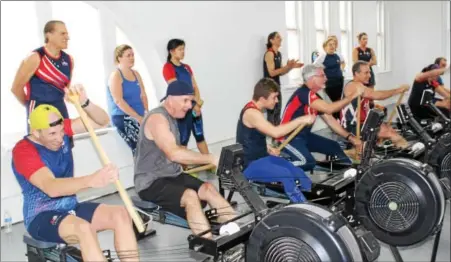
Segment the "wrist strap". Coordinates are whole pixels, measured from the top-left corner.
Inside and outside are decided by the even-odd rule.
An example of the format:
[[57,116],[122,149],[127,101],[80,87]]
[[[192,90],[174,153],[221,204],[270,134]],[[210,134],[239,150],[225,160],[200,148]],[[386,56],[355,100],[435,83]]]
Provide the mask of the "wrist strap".
[[81,108],[85,108],[90,104],[90,100],[88,98],[85,103],[82,105],[81,104]]

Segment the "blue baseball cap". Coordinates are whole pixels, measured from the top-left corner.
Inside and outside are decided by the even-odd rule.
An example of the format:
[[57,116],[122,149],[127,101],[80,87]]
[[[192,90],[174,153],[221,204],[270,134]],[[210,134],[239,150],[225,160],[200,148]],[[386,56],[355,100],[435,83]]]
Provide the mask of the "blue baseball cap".
[[159,101],[161,102],[171,95],[172,96],[195,95],[194,94],[194,88],[185,82],[181,81],[176,81],[172,82],[168,85],[166,95]]

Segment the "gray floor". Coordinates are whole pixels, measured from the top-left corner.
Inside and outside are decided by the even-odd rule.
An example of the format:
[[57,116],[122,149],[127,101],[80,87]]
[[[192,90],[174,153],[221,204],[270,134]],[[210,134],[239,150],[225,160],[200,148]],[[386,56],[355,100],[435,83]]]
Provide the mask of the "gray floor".
[[[202,261],[206,256],[188,250],[187,237],[190,233],[189,230],[167,225],[162,225],[158,223],[154,222],[151,227],[157,230],[157,235],[140,241],[139,244],[141,254],[141,261]],[[22,241],[22,237],[25,230],[23,224],[20,223],[13,226],[13,233],[6,234],[2,229],[1,236],[1,261],[26,261],[25,250],[25,246]],[[418,245],[399,249],[404,261],[430,261],[430,257],[434,239],[433,237]],[[449,201],[444,220],[444,225],[436,261],[451,261],[450,256],[450,218]],[[110,249],[114,252],[114,244],[112,232],[101,232],[99,236],[102,249]],[[382,246],[381,254],[377,261],[395,261],[389,249],[385,244],[381,244]],[[110,204],[122,204],[120,197],[116,194],[101,198],[95,201]],[[218,184],[212,175],[201,174],[200,178],[210,180],[215,184]],[[235,196],[234,200],[240,203],[244,202],[239,196]],[[330,132],[319,132],[326,136],[331,137]],[[134,190],[129,190],[130,195],[135,195]],[[244,206],[240,211],[244,211]]]
[[[187,244],[187,237],[190,233],[188,230],[177,227],[160,224],[153,221],[152,228],[157,230],[157,235],[140,241],[139,244],[141,255],[141,261],[201,261],[207,257],[189,250]],[[13,226],[13,233],[7,234],[2,230],[1,235],[1,261],[26,261],[25,250],[25,246],[22,241],[22,236],[25,230],[23,224],[21,223]],[[432,237],[425,242],[417,246],[399,249],[404,261],[430,261],[430,257],[434,239]],[[444,225],[436,261],[450,261],[450,216],[449,203],[447,203],[447,208]],[[102,249],[109,249],[114,251],[113,232],[100,232],[99,237]],[[395,261],[387,245],[382,244],[381,254],[378,261]],[[96,201],[109,204],[121,204],[120,197],[116,194],[101,198]],[[242,200],[238,195],[235,199],[238,203],[242,203]],[[201,178],[211,179],[212,176],[207,177],[201,174]],[[130,195],[134,194],[134,190],[129,190]]]

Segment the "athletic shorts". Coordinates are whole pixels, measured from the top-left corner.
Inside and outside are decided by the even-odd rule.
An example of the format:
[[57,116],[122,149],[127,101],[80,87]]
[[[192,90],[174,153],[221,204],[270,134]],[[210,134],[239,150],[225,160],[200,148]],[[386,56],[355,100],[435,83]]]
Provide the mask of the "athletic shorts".
[[58,243],[66,243],[59,235],[58,229],[60,224],[66,216],[70,215],[74,215],[85,220],[90,223],[91,223],[94,213],[100,203],[87,202],[83,202],[78,204],[73,210],[65,211],[54,210],[50,211],[45,211],[38,214],[31,222],[28,227],[28,232],[32,238],[41,241],[51,242]]
[[[191,189],[197,192],[200,188],[204,182],[188,174],[182,173],[175,177],[170,177],[160,178],[154,181],[148,188],[143,190],[138,193],[139,197],[143,200],[148,201],[160,206],[162,210],[170,212],[182,218],[186,219],[186,214],[185,210],[181,205],[181,199],[186,189]],[[204,201],[200,201],[203,209],[207,203]]]

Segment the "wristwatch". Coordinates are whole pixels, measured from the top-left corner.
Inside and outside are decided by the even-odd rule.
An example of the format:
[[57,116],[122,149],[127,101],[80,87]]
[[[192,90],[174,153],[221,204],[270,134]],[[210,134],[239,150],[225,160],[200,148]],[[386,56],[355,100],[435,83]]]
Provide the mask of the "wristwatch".
[[88,98],[85,103],[81,105],[81,108],[85,108],[89,105],[90,101]]
[[351,133],[349,133],[346,138],[347,141],[349,141],[349,139],[351,136],[355,136]]

